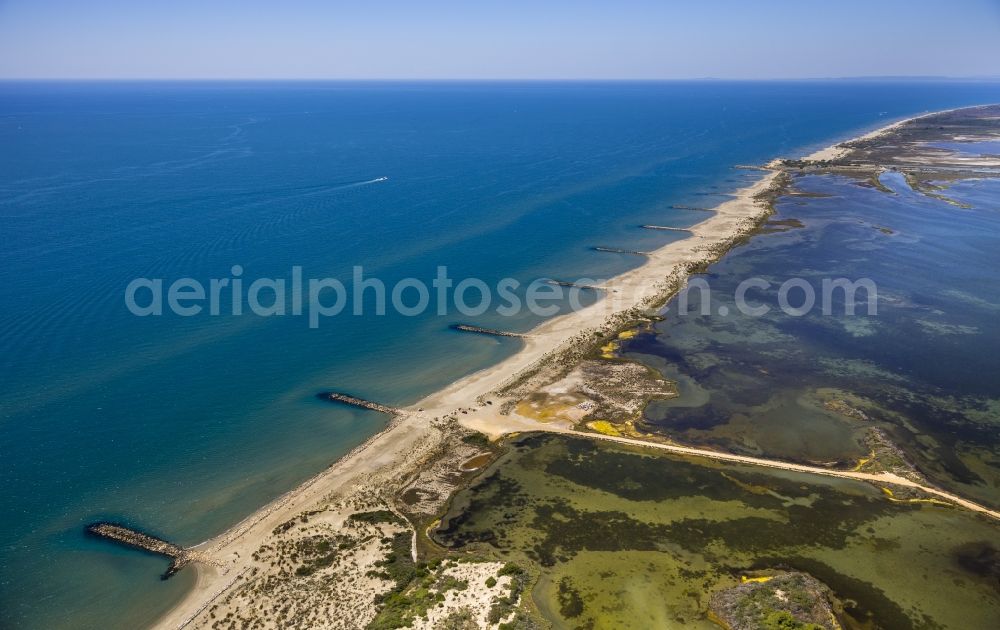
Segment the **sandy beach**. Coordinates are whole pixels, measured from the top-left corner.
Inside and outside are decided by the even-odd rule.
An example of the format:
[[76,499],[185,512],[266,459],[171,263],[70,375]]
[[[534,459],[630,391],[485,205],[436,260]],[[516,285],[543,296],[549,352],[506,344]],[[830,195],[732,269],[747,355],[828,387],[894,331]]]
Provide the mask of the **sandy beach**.
[[[328,518],[343,521],[369,498],[379,496],[392,480],[406,479],[418,473],[439,442],[442,424],[456,422],[495,437],[518,431],[537,430],[570,431],[569,426],[554,424],[544,425],[515,413],[501,413],[490,395],[543,361],[570,349],[584,334],[612,329],[625,318],[658,305],[683,285],[692,267],[712,261],[731,247],[734,241],[755,228],[771,212],[769,197],[781,183],[782,171],[772,169],[752,185],[737,191],[731,199],[717,206],[705,220],[690,228],[690,236],[648,253],[644,264],[605,283],[602,298],[586,308],[550,319],[531,331],[523,340],[523,348],[508,359],[468,376],[404,409],[387,428],[305,483],[268,504],[227,531],[195,547],[202,561],[186,569],[197,571],[197,582],[185,598],[157,623],[158,628],[209,627],[208,610],[219,603],[242,582],[254,565],[253,553],[266,543],[276,528],[304,512],[323,505],[329,512]],[[757,465],[771,465],[801,472],[817,472],[821,469],[754,458],[721,455],[700,449],[654,443],[654,447],[689,455],[709,457]],[[916,487],[912,482],[892,476],[826,472],[822,474]],[[845,150],[840,143],[811,154],[807,159],[822,160],[842,155]],[[890,124],[860,138],[875,137],[922,115]],[[936,491],[944,498],[978,510],[977,505]],[[640,444],[640,440],[591,436]],[[360,594],[351,605],[362,605]],[[490,594],[483,594],[488,605]]]
[[961,109],[969,109],[977,106],[964,107],[933,111],[899,120],[849,140],[819,149],[803,157],[803,160],[819,162],[838,159],[844,156],[850,149],[844,145],[851,142],[870,140],[878,138],[906,124],[929,116],[951,112]]
[[188,627],[214,601],[237,582],[250,565],[251,556],[276,527],[334,494],[343,495],[378,485],[380,476],[396,474],[410,462],[418,461],[433,433],[432,420],[449,416],[462,409],[480,411],[463,417],[463,422],[493,436],[539,427],[535,422],[512,415],[507,417],[487,408],[480,400],[548,355],[556,353],[584,331],[600,328],[624,313],[661,299],[685,277],[688,265],[710,259],[769,213],[769,206],[757,198],[775,184],[779,172],[768,172],[752,185],[736,192],[734,198],[719,205],[705,220],[691,228],[691,236],[648,253],[643,265],[608,281],[602,299],[583,309],[553,318],[530,331],[521,350],[504,361],[466,377],[410,406],[386,428],[318,475],[265,506],[222,534],[196,547],[206,561],[188,568],[198,572],[196,585],[181,603],[160,620],[156,628]]

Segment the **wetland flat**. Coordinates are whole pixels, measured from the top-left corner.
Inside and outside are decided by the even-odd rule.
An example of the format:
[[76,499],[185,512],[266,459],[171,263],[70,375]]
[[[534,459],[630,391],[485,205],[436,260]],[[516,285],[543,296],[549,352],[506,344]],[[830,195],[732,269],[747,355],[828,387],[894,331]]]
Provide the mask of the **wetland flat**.
[[450,548],[491,555],[530,566],[539,578],[531,594],[541,613],[560,627],[717,627],[706,617],[711,592],[737,584],[746,572],[774,568],[796,569],[813,575],[831,587],[845,605],[842,622],[846,627],[931,628],[988,628],[1000,613],[997,578],[998,534],[994,523],[950,507],[897,503],[869,484],[650,453],[647,449],[560,436],[530,435],[513,440],[510,449],[455,498],[434,538]]

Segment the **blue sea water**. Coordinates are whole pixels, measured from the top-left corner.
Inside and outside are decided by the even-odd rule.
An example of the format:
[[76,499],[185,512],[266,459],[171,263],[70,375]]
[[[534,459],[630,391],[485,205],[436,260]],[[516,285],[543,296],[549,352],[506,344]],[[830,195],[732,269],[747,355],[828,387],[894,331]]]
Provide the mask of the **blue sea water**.
[[[384,417],[322,403],[314,395],[325,389],[344,390],[391,404],[405,404],[516,351],[519,342],[455,333],[447,327],[465,316],[339,315],[311,329],[305,317],[199,316],[136,317],[125,308],[124,289],[133,278],[225,278],[240,264],[244,278],[288,278],[292,266],[301,266],[306,277],[337,277],[349,284],[354,264],[389,283],[408,276],[429,280],[445,264],[452,278],[514,279],[608,277],[640,263],[638,257],[592,251],[593,244],[641,251],[683,235],[640,230],[641,223],[692,224],[704,215],[670,206],[711,206],[758,175],[731,167],[801,153],[897,118],[929,110],[1000,101],[1000,83],[835,81],[770,83],[0,83],[0,395],[0,628],[130,628],[150,623],[191,585],[189,572],[160,582],[165,561],[88,539],[82,527],[96,519],[128,522],[185,545],[210,537],[332,462],[384,425]],[[487,312],[476,322],[524,331],[540,320],[532,315],[505,317]]]

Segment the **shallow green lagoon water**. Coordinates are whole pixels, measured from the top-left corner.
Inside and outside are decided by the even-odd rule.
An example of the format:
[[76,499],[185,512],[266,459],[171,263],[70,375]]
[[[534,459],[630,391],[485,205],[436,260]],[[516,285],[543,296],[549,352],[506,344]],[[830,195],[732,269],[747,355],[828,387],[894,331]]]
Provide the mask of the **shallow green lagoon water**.
[[456,496],[437,536],[439,542],[464,550],[485,552],[530,565],[539,573],[531,595],[540,612],[559,628],[714,628],[705,615],[711,591],[736,584],[743,570],[783,566],[807,571],[830,585],[845,602],[855,627],[987,629],[1000,617],[1000,528],[985,519],[947,507],[891,503],[875,488],[864,483],[668,456],[642,449],[559,436],[528,435],[513,442],[511,450],[481,474],[476,483]]

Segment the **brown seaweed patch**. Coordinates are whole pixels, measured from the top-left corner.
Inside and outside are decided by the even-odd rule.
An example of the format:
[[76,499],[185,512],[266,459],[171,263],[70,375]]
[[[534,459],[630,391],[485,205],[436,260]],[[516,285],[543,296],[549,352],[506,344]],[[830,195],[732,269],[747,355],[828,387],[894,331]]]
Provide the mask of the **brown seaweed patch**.
[[952,553],[958,565],[965,570],[986,580],[994,590],[1000,593],[1000,550],[988,542],[983,541],[962,544],[955,548]]
[[785,219],[771,219],[764,223],[758,230],[758,234],[768,234],[781,233],[796,229],[800,229],[805,227],[801,220],[793,218]]
[[463,462],[459,467],[461,471],[466,472],[474,471],[484,467],[486,465],[493,459],[493,453],[482,453],[474,456]]

